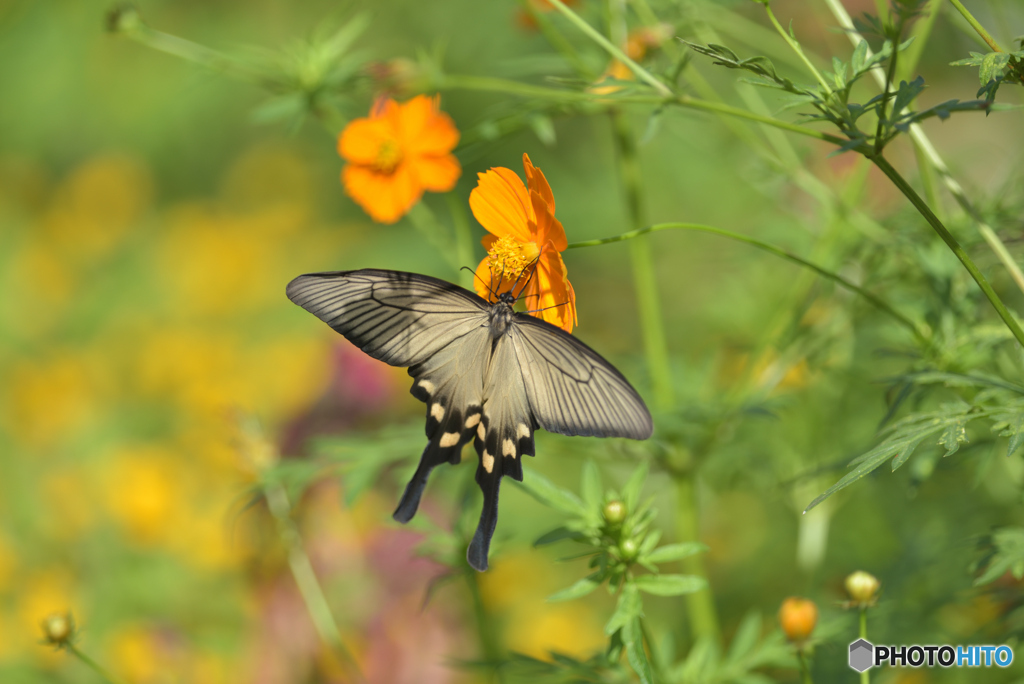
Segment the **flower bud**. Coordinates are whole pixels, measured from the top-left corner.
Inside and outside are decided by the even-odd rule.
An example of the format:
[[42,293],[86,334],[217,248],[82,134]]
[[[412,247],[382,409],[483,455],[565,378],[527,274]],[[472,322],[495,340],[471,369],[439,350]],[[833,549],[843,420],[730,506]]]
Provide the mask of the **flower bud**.
[[779,622],[786,637],[791,641],[799,644],[807,639],[813,631],[818,617],[818,611],[814,602],[800,597],[789,597],[783,602],[778,615]]
[[639,551],[639,547],[636,541],[630,538],[622,541],[620,544],[620,550],[622,558],[627,561],[635,559]]
[[45,642],[59,648],[67,645],[71,641],[75,631],[75,626],[73,618],[70,612],[62,614],[60,613],[53,613],[47,616],[41,624]]
[[845,578],[845,588],[852,602],[859,607],[865,607],[871,605],[875,602],[880,585],[879,580],[871,574],[864,571],[855,571]]
[[621,524],[624,520],[627,513],[625,504],[617,499],[609,502],[604,506],[603,513],[604,520],[610,524],[615,525]]

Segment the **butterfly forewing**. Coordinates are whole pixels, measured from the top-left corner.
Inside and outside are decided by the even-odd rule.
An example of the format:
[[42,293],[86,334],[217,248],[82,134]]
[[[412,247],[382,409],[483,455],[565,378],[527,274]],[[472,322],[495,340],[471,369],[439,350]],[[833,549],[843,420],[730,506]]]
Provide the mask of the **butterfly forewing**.
[[318,273],[300,276],[287,285],[288,298],[318,317],[370,355],[393,366],[411,366],[426,361],[439,350],[486,325],[489,305],[480,297],[445,281],[422,275],[382,270],[365,269],[358,271]]
[[642,399],[623,376],[603,358],[580,341],[556,327],[526,315],[517,314],[512,337],[533,416],[539,426],[551,432],[569,435],[646,439],[653,433],[653,423],[649,412]]

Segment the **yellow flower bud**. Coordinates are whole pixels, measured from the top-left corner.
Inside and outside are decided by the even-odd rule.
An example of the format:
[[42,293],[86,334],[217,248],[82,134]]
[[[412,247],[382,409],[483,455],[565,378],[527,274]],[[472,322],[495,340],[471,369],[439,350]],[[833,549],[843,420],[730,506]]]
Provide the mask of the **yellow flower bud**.
[[624,520],[627,513],[625,504],[622,501],[614,500],[607,503],[604,507],[603,512],[603,516],[606,522],[613,525],[621,524]]
[[845,588],[850,598],[854,604],[860,607],[864,607],[873,604],[880,586],[879,580],[871,574],[864,571],[855,571],[845,578]]
[[786,637],[791,641],[799,644],[807,639],[813,631],[818,618],[818,610],[814,602],[800,597],[789,597],[783,602],[778,615],[779,622]]
[[45,642],[59,648],[63,647],[70,643],[74,635],[75,630],[75,626],[73,618],[70,612],[62,614],[60,613],[53,613],[47,616],[41,624]]

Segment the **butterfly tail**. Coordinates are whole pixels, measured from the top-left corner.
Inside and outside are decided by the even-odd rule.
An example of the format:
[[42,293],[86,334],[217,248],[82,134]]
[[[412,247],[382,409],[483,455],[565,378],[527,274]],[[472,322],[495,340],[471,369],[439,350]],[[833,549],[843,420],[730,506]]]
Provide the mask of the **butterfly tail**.
[[467,550],[467,561],[475,570],[484,571],[488,568],[488,557],[490,542],[496,527],[498,515],[498,501],[501,478],[503,474],[501,469],[492,466],[490,472],[486,469],[482,459],[476,471],[476,481],[482,490],[484,499],[482,512],[477,528]]
[[451,456],[448,450],[438,449],[435,442],[431,441],[424,450],[419,464],[413,476],[408,483],[397,507],[393,514],[393,519],[403,524],[412,519],[417,511],[422,495],[430,474],[434,467],[443,463],[450,462]]

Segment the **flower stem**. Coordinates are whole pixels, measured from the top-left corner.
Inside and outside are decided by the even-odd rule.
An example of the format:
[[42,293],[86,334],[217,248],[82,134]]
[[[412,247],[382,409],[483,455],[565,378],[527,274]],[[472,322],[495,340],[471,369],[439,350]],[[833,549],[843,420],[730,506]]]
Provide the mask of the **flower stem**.
[[872,162],[895,184],[939,235],[971,275],[1000,317],[1021,345],[1024,345],[1024,332],[970,257],[939,219],[935,215],[927,204],[885,158],[879,155],[871,157]]
[[565,16],[584,34],[604,49],[613,57],[628,67],[638,78],[654,88],[658,92],[667,98],[673,94],[671,90],[649,72],[630,58],[618,47],[569,8],[560,0],[549,0],[550,4]]
[[[860,609],[859,621],[860,623],[859,637],[862,639],[867,640],[867,607],[863,605]],[[860,680],[861,684],[870,684],[869,670],[867,669],[861,673]]]
[[781,25],[776,18],[770,7],[770,3],[766,0],[760,0],[764,6],[767,15],[773,26],[816,79],[822,88],[826,96],[826,100],[832,96],[832,89],[822,75],[809,59],[798,42]]
[[340,632],[301,540],[301,537],[291,517],[291,507],[286,490],[277,482],[264,485],[264,492],[268,507],[277,524],[278,532],[287,549],[290,569],[305,603],[307,610],[322,641],[332,648],[339,657],[342,663],[359,682],[366,680],[351,653],[342,640]]
[[[650,245],[648,241],[642,238],[631,243],[631,260],[643,341],[655,404],[662,410],[671,410],[673,400],[672,377]],[[627,207],[631,223],[639,228],[645,224],[642,191],[642,180],[633,136],[628,119],[621,110],[612,110],[611,116],[619,158],[619,173],[625,191]]]
[[995,40],[959,0],[950,0],[950,2],[985,42],[994,52],[1005,52]]
[[802,684],[814,684],[810,672],[804,650],[801,646],[797,651],[802,682]]
[[450,216],[453,222],[455,250],[459,264],[459,282],[465,289],[474,290],[473,271],[462,270],[464,266],[475,270],[473,251],[474,246],[469,221],[462,201],[454,192],[446,193]]
[[[672,473],[677,499],[677,535],[681,542],[699,541],[699,526],[694,475],[691,469],[686,472]],[[717,642],[719,638],[719,624],[713,595],[709,583],[707,587],[696,592],[685,595],[688,617],[695,642],[704,639]],[[682,561],[684,571],[688,574],[708,578],[702,554],[693,554]]]
[[503,659],[499,642],[494,630],[493,620],[482,599],[479,584],[480,573],[468,570],[465,574],[471,596],[474,615],[476,619],[479,638],[482,654],[488,666],[492,668],[498,682],[501,683],[505,681],[504,672],[501,666]]
[[76,657],[84,664],[91,669],[104,680],[110,684],[121,684],[122,681],[112,675],[94,660],[79,649],[72,643],[67,643],[64,647],[70,653]]
[[687,223],[662,223],[610,237],[568,244],[567,249],[571,249],[601,245],[635,238],[648,233],[664,230],[686,230],[709,233],[746,243],[809,269],[831,280],[846,289],[862,297],[871,304],[908,328],[922,345],[931,346],[931,341],[925,332],[925,328],[899,312],[886,302],[870,292],[860,287],[838,274],[828,270],[774,245],[754,238],[730,231],[706,225]]

